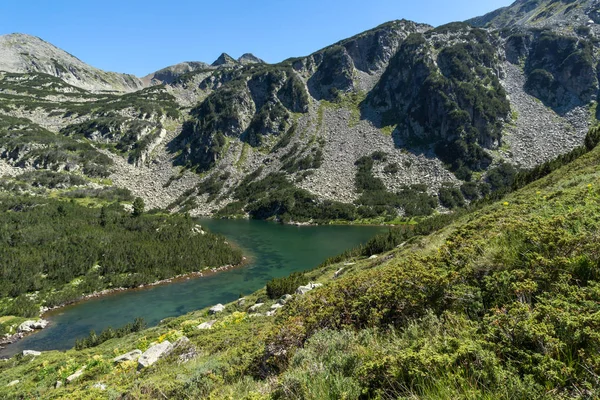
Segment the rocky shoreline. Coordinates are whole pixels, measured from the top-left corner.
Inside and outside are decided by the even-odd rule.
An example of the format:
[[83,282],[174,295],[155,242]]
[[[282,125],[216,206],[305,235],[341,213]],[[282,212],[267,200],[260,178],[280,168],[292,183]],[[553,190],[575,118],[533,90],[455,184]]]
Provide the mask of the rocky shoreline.
[[228,265],[212,268],[207,268],[203,270],[180,275],[131,288],[126,288],[122,287],[107,289],[82,296],[78,298],[58,305],[50,308],[44,307],[40,308],[40,314],[39,318],[43,325],[42,327],[29,330],[25,330],[21,331],[21,325],[15,334],[8,336],[0,337],[0,351],[8,345],[14,344],[25,337],[38,331],[46,327],[51,322],[43,318],[53,312],[68,306],[83,302],[91,299],[98,298],[126,291],[142,290],[157,286],[174,283],[187,280],[200,278],[236,268],[242,267],[249,262],[248,258],[244,256],[241,263],[234,265]]

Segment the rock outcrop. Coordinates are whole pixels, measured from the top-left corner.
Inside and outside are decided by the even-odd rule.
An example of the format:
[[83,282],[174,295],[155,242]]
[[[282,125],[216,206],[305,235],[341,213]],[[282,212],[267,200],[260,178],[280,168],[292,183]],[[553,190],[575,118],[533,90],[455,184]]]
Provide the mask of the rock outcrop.
[[142,354],[142,350],[136,349],[134,350],[114,358],[113,361],[115,364],[119,364],[123,362],[130,361],[134,361],[138,359]]
[[166,340],[149,348],[138,358],[138,370],[141,370],[150,366],[157,362],[161,358],[169,354],[173,347],[169,341]]

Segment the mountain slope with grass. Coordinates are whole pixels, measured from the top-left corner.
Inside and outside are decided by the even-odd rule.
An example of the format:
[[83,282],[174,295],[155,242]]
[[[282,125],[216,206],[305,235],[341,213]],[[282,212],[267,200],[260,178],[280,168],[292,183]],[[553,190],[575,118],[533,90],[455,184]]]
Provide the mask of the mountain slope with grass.
[[[533,168],[581,145],[589,128],[598,121],[599,61],[597,6],[593,1],[518,1],[509,7],[470,21],[435,27],[404,20],[391,21],[307,55],[268,65],[249,53],[237,60],[224,53],[211,65],[200,62],[184,62],[143,77],[143,85],[131,93],[102,93],[79,84],[53,64],[79,61],[38,39],[20,35],[5,36],[10,49],[0,66],[23,61],[24,55],[14,56],[17,46],[29,49],[31,68],[8,68],[17,72],[0,72],[1,119],[13,121],[2,124],[0,135],[13,138],[42,130],[74,149],[49,155],[37,138],[19,148],[14,138],[0,151],[0,169],[10,180],[24,172],[67,172],[93,179],[104,178],[142,198],[151,206],[197,215],[270,219],[286,222],[319,223],[338,221],[357,223],[399,222],[447,211],[501,189],[519,171]],[[94,165],[88,161],[93,150],[99,154]]]
[[[394,231],[302,275],[273,281],[263,290],[226,306],[223,312],[211,316],[207,309],[164,321],[157,327],[116,338],[114,333],[103,334],[105,340],[90,339],[77,350],[14,357],[0,363],[0,392],[6,398],[38,397],[55,398],[158,398],[315,399],[402,398],[581,399],[598,397],[600,368],[598,331],[600,308],[598,233],[600,225],[600,148],[596,147],[600,134],[596,128],[588,135],[587,148],[573,161],[499,200],[416,231]],[[112,358],[135,349],[144,351],[158,342],[177,344],[153,365],[139,368],[134,360],[115,364]],[[81,375],[65,383],[65,378],[86,366]],[[294,290],[309,281],[323,284],[306,286],[301,294]],[[267,316],[266,310],[276,310],[274,316]],[[209,330],[201,323],[211,321]]]

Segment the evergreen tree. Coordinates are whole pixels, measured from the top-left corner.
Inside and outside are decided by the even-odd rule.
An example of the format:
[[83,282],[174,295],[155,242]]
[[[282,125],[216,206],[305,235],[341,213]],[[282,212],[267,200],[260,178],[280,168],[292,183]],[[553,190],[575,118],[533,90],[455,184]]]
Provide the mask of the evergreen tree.
[[138,217],[142,215],[144,211],[145,207],[145,205],[143,199],[139,197],[136,197],[133,203],[133,215],[134,217]]

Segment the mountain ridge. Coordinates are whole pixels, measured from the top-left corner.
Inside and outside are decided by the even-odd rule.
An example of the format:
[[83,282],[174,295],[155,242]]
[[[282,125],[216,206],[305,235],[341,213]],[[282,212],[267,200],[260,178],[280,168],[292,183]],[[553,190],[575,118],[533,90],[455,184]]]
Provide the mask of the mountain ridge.
[[[552,23],[545,30],[520,24],[517,31],[476,28],[460,22],[437,27],[396,19],[301,57],[291,58],[278,64],[242,63],[223,52],[212,66],[199,62],[186,62],[167,67],[142,78],[146,89],[134,93],[115,110],[119,118],[109,116],[111,99],[88,98],[87,103],[102,102],[102,112],[65,117],[56,111],[66,107],[64,91],[46,97],[45,111],[24,109],[17,100],[7,97],[6,115],[33,120],[57,133],[87,138],[93,146],[108,145],[125,152],[131,168],[114,152],[105,154],[114,160],[112,179],[125,185],[152,205],[204,215],[247,215],[254,217],[311,221],[310,215],[281,207],[292,197],[302,197],[305,202],[357,210],[339,215],[356,220],[373,218],[390,219],[410,216],[404,197],[426,195],[441,199],[450,189],[460,199],[464,193],[475,199],[491,188],[499,189],[493,178],[497,172],[509,173],[509,168],[530,168],[580,145],[589,127],[594,123],[598,88],[595,28],[585,32]],[[187,172],[186,190],[167,195],[173,179],[154,180],[152,176],[177,177],[179,168]],[[6,76],[4,82],[29,95],[27,102],[40,100],[29,92],[43,90],[43,85],[16,88],[17,76]],[[268,191],[257,197],[246,191],[276,183],[282,198],[273,198]],[[491,20],[528,2],[520,1],[483,19]],[[156,102],[151,113],[138,113],[147,98]],[[546,11],[549,2],[540,2],[540,11]],[[573,4],[587,7],[590,3],[582,0]],[[194,179],[200,183],[194,188],[188,187]],[[570,18],[579,8],[564,14]],[[378,204],[382,196],[390,204]],[[144,179],[129,179],[143,173]],[[155,188],[150,193],[144,185]]]

